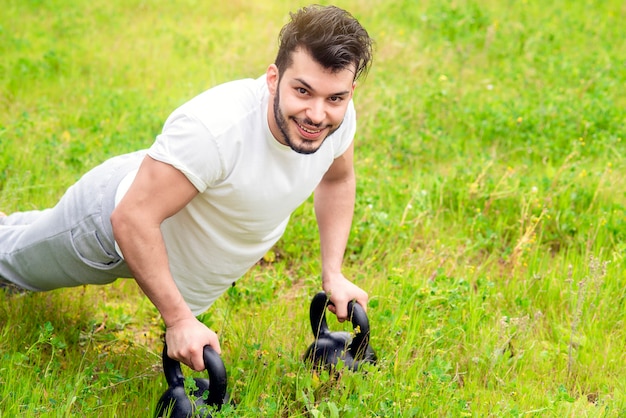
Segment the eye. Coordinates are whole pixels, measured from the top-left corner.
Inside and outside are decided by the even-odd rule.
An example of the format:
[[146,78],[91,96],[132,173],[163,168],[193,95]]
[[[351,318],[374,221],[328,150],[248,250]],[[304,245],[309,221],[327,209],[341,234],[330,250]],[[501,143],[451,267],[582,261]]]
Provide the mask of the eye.
[[331,96],[330,98],[329,96],[329,101],[333,102],[334,103],[341,103],[339,102],[343,101],[343,97],[339,96]]
[[302,95],[304,95],[308,94],[308,92],[305,88],[301,87],[296,87],[297,94],[298,93]]

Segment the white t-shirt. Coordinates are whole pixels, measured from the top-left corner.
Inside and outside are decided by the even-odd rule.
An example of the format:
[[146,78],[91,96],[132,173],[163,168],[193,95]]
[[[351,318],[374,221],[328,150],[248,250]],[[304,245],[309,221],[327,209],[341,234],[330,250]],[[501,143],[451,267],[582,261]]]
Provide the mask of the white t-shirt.
[[[189,307],[196,315],[203,312],[270,249],[283,234],[292,212],[310,196],[334,160],[346,151],[353,139],[356,129],[356,116],[353,103],[350,102],[344,121],[338,130],[328,137],[318,151],[312,154],[300,154],[279,143],[272,135],[267,120],[269,95],[264,75],[257,79],[246,79],[219,85],[197,96],[174,111],[166,121],[162,132],[148,151],[149,157],[170,164],[181,171],[200,193],[182,210],[162,223],[161,228],[167,250],[171,272],[178,287]],[[136,171],[121,182],[116,198],[116,205],[128,189]]]

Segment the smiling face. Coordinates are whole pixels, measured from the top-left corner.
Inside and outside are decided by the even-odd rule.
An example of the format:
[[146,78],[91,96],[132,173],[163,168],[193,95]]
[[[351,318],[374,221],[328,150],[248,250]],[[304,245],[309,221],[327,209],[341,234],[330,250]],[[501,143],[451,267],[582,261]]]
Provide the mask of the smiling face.
[[270,94],[270,101],[268,111],[268,120],[270,129],[274,137],[281,143],[289,146],[298,153],[309,154],[316,152],[328,136],[338,129],[342,122],[354,90],[354,67],[335,71],[323,67],[311,58],[307,52],[301,49],[292,52],[292,63],[281,75],[275,64],[270,65],[267,71],[267,81]]

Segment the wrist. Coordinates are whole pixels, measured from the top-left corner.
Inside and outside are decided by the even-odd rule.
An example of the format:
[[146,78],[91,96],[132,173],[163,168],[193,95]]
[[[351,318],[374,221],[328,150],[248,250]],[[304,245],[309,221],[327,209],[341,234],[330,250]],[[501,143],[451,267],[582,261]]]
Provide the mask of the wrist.
[[195,319],[195,315],[191,311],[187,305],[183,302],[184,303],[175,305],[170,308],[165,310],[161,310],[161,315],[165,325],[168,328],[172,327],[181,322],[191,319]]
[[329,272],[323,272],[322,275],[322,289],[327,290],[337,283],[343,279],[343,274],[339,271],[333,271]]

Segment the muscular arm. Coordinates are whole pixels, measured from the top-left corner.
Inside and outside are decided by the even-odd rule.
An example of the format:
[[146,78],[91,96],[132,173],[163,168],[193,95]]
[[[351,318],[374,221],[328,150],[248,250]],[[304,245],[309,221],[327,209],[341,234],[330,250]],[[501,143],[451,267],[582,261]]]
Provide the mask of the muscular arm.
[[198,194],[197,190],[181,172],[170,165],[155,160],[147,156],[142,163],[135,179],[128,191],[114,211],[111,217],[114,235],[123,255],[139,286],[159,311],[165,323],[168,355],[186,364],[195,370],[204,370],[202,354],[204,345],[208,344],[220,351],[217,335],[197,320],[185,302],[171,275],[165,245],[160,228],[162,222],[182,209]]
[[322,286],[325,292],[330,295],[330,300],[335,304],[335,308],[330,307],[336,314],[339,320],[345,320],[348,314],[347,309],[348,302],[355,299],[366,309],[368,298],[367,293],[348,280],[341,272],[344,255],[351,227],[354,209],[356,184],[353,163],[353,145],[350,146],[347,151],[335,160],[331,167],[315,190],[314,203],[320,237],[322,265]]

